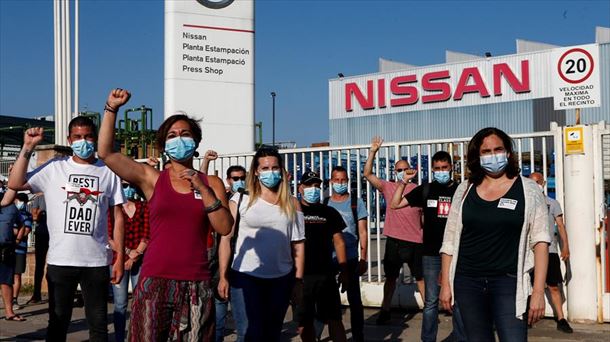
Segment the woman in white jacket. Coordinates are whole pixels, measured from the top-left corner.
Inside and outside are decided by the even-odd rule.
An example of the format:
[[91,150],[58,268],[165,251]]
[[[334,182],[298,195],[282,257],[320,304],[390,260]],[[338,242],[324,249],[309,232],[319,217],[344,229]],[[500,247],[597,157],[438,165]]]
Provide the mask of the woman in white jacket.
[[[468,341],[493,341],[495,328],[501,341],[527,341],[527,324],[536,322],[544,315],[544,287],[548,258],[548,245],[550,238],[545,200],[536,183],[519,175],[518,163],[513,151],[513,141],[506,133],[496,128],[486,128],[479,131],[469,143],[467,157],[470,174],[467,181],[460,185],[454,196],[444,235],[444,240],[440,252],[442,256],[442,280],[440,300],[445,309],[451,310],[453,305],[459,305]],[[535,282],[532,289],[529,272],[535,267]],[[529,312],[526,305],[531,294]]]

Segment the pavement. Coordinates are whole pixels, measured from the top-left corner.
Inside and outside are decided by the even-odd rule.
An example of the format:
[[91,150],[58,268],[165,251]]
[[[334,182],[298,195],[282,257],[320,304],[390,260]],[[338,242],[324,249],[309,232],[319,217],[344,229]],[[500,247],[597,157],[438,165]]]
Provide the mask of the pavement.
[[[379,326],[375,324],[379,309],[365,308],[365,337],[367,341],[419,341],[422,317],[421,311],[409,311],[397,309],[392,311],[392,318],[387,325]],[[24,322],[11,322],[0,319],[0,341],[41,341],[45,340],[48,317],[48,304],[44,302],[40,304],[26,306],[17,312],[28,320]],[[565,342],[571,341],[606,342],[610,341],[610,324],[595,324],[571,323],[574,330],[574,334],[568,334],[557,331],[555,322],[551,319],[544,319],[529,330],[529,341],[542,341]],[[73,314],[68,336],[68,341],[86,341],[88,337],[88,331],[83,308],[74,308]],[[289,309],[285,322],[283,332],[283,341],[300,341],[296,333],[296,325],[291,322],[292,316]],[[451,317],[440,313],[438,340],[440,341],[449,335],[451,330]],[[114,340],[114,330],[112,324],[112,304],[109,304],[108,327],[110,335],[108,340]],[[343,319],[349,339],[351,335],[349,311],[346,308]],[[228,331],[225,341],[236,341],[236,336],[232,331]],[[329,341],[326,328],[322,335],[322,341]],[[18,302],[25,303],[28,298],[22,297]],[[0,312],[4,315],[4,307],[0,306]],[[233,326],[233,322],[229,322],[229,327]]]

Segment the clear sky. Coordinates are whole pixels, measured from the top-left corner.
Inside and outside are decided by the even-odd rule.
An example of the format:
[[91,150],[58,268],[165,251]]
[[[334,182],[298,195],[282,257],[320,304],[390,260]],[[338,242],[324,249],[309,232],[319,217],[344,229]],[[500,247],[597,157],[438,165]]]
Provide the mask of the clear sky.
[[[559,45],[576,45],[594,42],[595,26],[610,27],[610,1],[393,1],[363,0],[357,1],[255,0],[255,43],[256,121],[263,121],[265,141],[271,141],[271,91],[276,91],[276,141],[295,141],[301,146],[328,139],[328,80],[341,71],[345,76],[376,72],[380,57],[416,65],[443,64],[446,50],[483,55],[487,50],[494,55],[515,53],[515,39],[519,38]],[[163,106],[163,1],[141,0],[121,0],[103,1],[81,0],[80,110],[101,111],[109,89],[119,87],[131,90],[133,94],[130,105],[134,107],[144,104],[154,109],[155,127],[161,122]],[[27,117],[52,114],[54,110],[53,47],[53,5],[51,0],[0,0],[0,114]]]

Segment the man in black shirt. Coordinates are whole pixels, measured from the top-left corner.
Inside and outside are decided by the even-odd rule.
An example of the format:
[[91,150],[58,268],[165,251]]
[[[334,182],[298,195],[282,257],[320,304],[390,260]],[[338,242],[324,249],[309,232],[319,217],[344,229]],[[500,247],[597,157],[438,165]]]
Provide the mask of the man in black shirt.
[[[439,252],[443,239],[446,222],[452,202],[452,198],[457,188],[457,183],[453,181],[451,172],[452,168],[451,156],[446,151],[438,151],[432,158],[433,182],[422,184],[404,196],[402,195],[407,182],[416,176],[415,172],[405,174],[401,184],[396,190],[391,203],[391,208],[396,209],[408,206],[419,207],[423,208],[424,219],[423,238],[423,252],[422,263],[425,287],[425,292],[421,340],[425,342],[430,341],[435,341],[438,329],[438,304],[440,288],[439,283],[439,278],[441,267],[441,260]],[[453,331],[450,337],[454,341],[465,341],[462,324],[458,312],[454,309],[453,322]]]
[[334,273],[333,250],[335,250],[340,268],[339,280],[343,289],[346,289],[347,276],[346,269],[347,264],[345,246],[342,235],[342,231],[345,226],[342,216],[333,208],[320,203],[320,186],[322,182],[317,173],[308,170],[302,176],[299,188],[301,196],[301,203],[305,221],[305,268],[303,280],[303,297],[295,311],[295,319],[298,324],[298,331],[303,341],[315,341],[314,317],[328,324],[330,337],[334,341],[346,341],[346,333],[341,319],[340,296]]

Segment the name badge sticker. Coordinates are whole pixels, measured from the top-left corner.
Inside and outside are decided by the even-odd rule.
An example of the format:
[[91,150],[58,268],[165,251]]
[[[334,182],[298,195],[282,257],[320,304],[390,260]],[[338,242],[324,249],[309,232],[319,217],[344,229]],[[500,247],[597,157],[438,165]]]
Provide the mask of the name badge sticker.
[[68,192],[74,192],[79,193],[80,191],[80,187],[79,185],[74,183],[68,182],[65,186],[65,190]]
[[199,191],[195,190],[193,190],[195,200],[196,199],[202,199],[201,193]]
[[511,210],[515,210],[518,202],[517,200],[505,198],[501,198],[498,205],[498,208],[506,209]]
[[439,201],[430,199],[428,200],[427,201],[427,207],[432,208],[436,208],[438,206],[438,202]]

